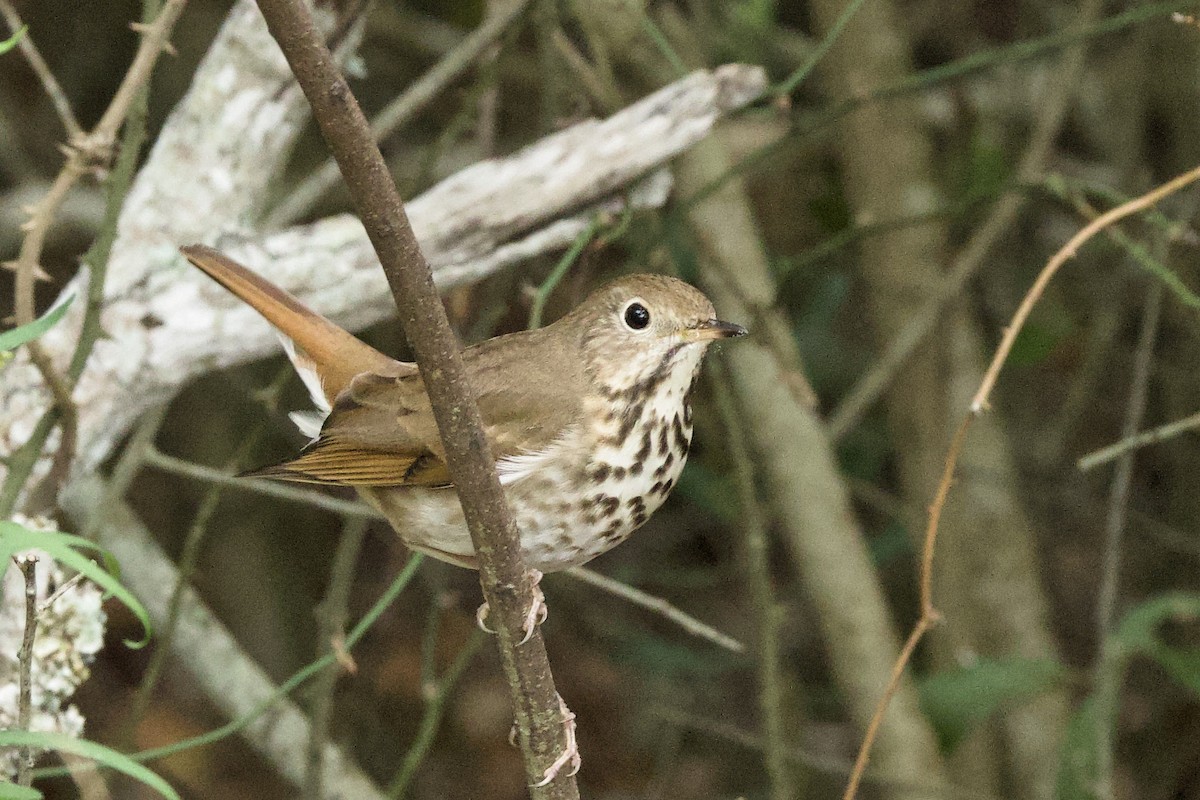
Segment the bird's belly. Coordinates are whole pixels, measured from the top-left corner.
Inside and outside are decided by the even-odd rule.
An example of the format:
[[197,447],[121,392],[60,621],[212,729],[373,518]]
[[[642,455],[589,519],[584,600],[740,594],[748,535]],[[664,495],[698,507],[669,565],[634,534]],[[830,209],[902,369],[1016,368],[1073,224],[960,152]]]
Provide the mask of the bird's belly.
[[[552,572],[583,564],[625,540],[663,503],[680,474],[687,453],[654,448],[636,472],[607,463],[602,452],[570,459],[558,466],[539,469],[506,484],[504,488],[519,532],[526,564],[543,572]],[[458,498],[453,489],[426,489],[411,487],[359,488],[364,499],[386,516],[401,538],[411,548],[456,565],[476,569],[474,550]]]
[[382,513],[407,546],[452,564],[469,568],[477,568],[475,553],[457,495],[452,489],[430,489],[411,487],[358,487],[359,494],[372,506]]

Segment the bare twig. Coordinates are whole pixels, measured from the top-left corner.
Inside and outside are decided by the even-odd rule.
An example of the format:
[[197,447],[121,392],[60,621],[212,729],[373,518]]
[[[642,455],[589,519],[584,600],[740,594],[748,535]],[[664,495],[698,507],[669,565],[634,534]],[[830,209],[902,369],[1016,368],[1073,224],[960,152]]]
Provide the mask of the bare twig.
[[[532,0],[511,0],[488,15],[482,24],[449,52],[399,97],[383,109],[371,123],[371,132],[375,142],[382,141],[409,122],[447,87],[480,59],[524,12]],[[280,228],[295,221],[310,211],[324,194],[336,185],[340,177],[336,162],[331,158],[302,180],[268,216],[264,223],[266,229]]]
[[[76,447],[79,423],[74,403],[66,401],[83,371],[85,364],[101,334],[100,316],[109,258],[116,235],[119,216],[133,179],[146,133],[148,85],[143,84],[130,107],[117,159],[108,179],[104,216],[97,236],[82,259],[88,273],[85,309],[81,326],[65,379],[60,384],[57,372],[43,370],[42,375],[48,377],[56,403],[44,412],[33,433],[22,448],[20,463],[11,463],[0,494],[0,517],[13,506],[55,424],[62,419],[62,438],[51,469],[41,483],[44,498],[52,499],[70,467],[68,460]],[[161,0],[143,0],[143,20],[149,24],[158,12]],[[34,497],[38,490],[31,490],[27,496]]]
[[[344,526],[335,552],[325,597],[318,608],[318,628],[317,657],[337,652],[339,642],[344,640],[350,591],[353,584],[354,570],[368,527],[363,519],[351,519]],[[306,772],[302,796],[307,800],[319,800],[325,796],[324,783],[327,739],[333,708],[333,698],[340,670],[328,669],[314,679],[312,708],[310,718],[310,737],[307,751]]]
[[107,160],[117,133],[142,85],[149,79],[153,66],[167,41],[176,20],[187,0],[167,0],[156,21],[145,30],[142,41],[130,67],[100,121],[92,131],[73,140],[67,154],[67,160],[47,195],[38,205],[26,227],[26,234],[17,263],[17,278],[15,311],[18,324],[26,324],[34,319],[32,287],[47,230],[66,194],[77,180],[96,164]]
[[406,754],[403,763],[387,789],[387,796],[394,799],[403,797],[417,769],[428,753],[439,727],[451,691],[484,641],[481,631],[475,630],[459,652],[454,661],[441,678],[436,681],[436,687],[427,701],[424,713],[419,724],[416,738]]
[[[17,45],[41,83],[58,115],[69,140],[73,140],[82,134],[82,130],[78,123],[65,93],[33,42],[32,37],[27,33]],[[25,25],[9,0],[0,0],[0,12],[11,31],[15,33]]]
[[[1186,286],[1181,279],[1146,248],[1133,240],[1119,228],[1113,227],[1105,230],[1105,236],[1123,249],[1137,265],[1152,275],[1169,289],[1176,300],[1190,308],[1200,310],[1200,298]],[[1082,216],[1089,220],[1099,217],[1099,212],[1078,193],[1054,188],[1060,181],[1051,179],[1044,182],[1051,190],[1071,203]],[[1156,228],[1164,231],[1171,241],[1185,241],[1196,235],[1185,226],[1152,219],[1164,215],[1151,211],[1146,214],[1146,220],[1156,222]],[[1120,197],[1115,203],[1125,202],[1128,197]]]
[[[18,654],[19,676],[18,719],[17,723],[20,730],[29,731],[32,717],[32,678],[33,648],[37,625],[36,568],[39,559],[35,556],[28,556],[23,558],[14,558],[14,562],[21,572],[24,580],[25,592],[25,623],[21,648]],[[31,772],[33,765],[33,754],[30,748],[22,747],[18,755],[17,785],[31,786]]]
[[248,491],[276,498],[306,504],[336,514],[351,518],[370,519],[382,519],[381,515],[364,503],[345,499],[319,492],[264,479],[244,478],[216,469],[167,455],[152,449],[145,456],[145,465],[169,473],[200,480],[238,490]]
[[922,555],[920,575],[920,616],[899,654],[878,706],[865,731],[855,763],[843,795],[844,800],[853,800],[868,764],[871,750],[891,698],[896,692],[908,663],[917,645],[926,632],[938,622],[940,615],[932,603],[932,569],[941,513],[952,484],[954,471],[974,415],[968,415],[959,426],[951,443],[941,480],[930,508]]
[[1120,457],[1128,452],[1173,438],[1188,431],[1200,428],[1200,412],[1181,419],[1135,435],[1127,436],[1113,444],[1090,453],[1079,458],[1076,463],[1079,470],[1087,471]]
[[[1102,554],[1102,567],[1095,611],[1096,632],[1099,651],[1093,671],[1095,713],[1094,724],[1096,770],[1094,787],[1098,800],[1112,800],[1114,796],[1114,724],[1119,693],[1120,670],[1116,666],[1124,657],[1120,646],[1113,642],[1111,636],[1116,611],[1122,556],[1122,546],[1126,524],[1128,499],[1133,471],[1133,454],[1128,451],[1121,456],[1111,483]],[[1140,425],[1144,414],[1155,341],[1158,331],[1163,295],[1163,286],[1156,282],[1151,286],[1145,302],[1141,329],[1136,350],[1129,398],[1123,428],[1125,437],[1132,435]]]
[[[540,784],[548,767],[568,745],[561,707],[539,630],[523,644],[522,626],[534,589],[520,546],[519,536],[500,486],[478,409],[465,374],[459,350],[426,262],[396,190],[364,116],[316,30],[305,4],[299,0],[259,0],[259,6],[313,109],[316,120],[337,161],[391,287],[402,327],[420,368],[445,449],[450,475],[458,493],[479,564],[481,587],[497,625],[500,654],[510,686],[529,784]],[[578,798],[575,776],[562,770],[546,785],[533,788],[535,798]]]
[[745,651],[744,644],[700,621],[665,600],[584,567],[574,567],[564,571],[570,576],[659,615],[682,628],[686,632],[732,652],[741,653]]
[[1169,195],[1200,179],[1199,166],[1146,193],[1105,213],[1084,227],[1053,255],[1026,294],[1012,318],[978,389],[952,441],[946,456],[943,473],[930,508],[922,555],[920,578],[921,614],[894,667],[892,677],[880,700],[863,740],[855,766],[843,796],[844,800],[853,800],[868,762],[875,734],[916,645],[939,616],[932,602],[932,569],[941,513],[952,484],[956,466],[972,421],[988,409],[988,398],[1017,336],[1048,283],[1065,261],[1074,255],[1083,244],[1109,226],[1152,205]]
[[1015,339],[1046,286],[1065,261],[1074,256],[1078,249],[1093,236],[1118,221],[1148,208],[1161,200],[1200,179],[1200,167],[1196,167],[1142,195],[1101,215],[1084,227],[1051,258],[1026,295],[1006,330],[992,362],[971,404],[971,412],[977,414],[987,409],[988,398]]
[[[130,67],[99,123],[90,133],[75,135],[66,151],[66,161],[47,194],[37,205],[23,229],[25,233],[16,264],[15,299],[14,307],[17,324],[29,324],[35,317],[34,283],[40,272],[39,264],[46,236],[67,194],[77,181],[96,166],[108,163],[117,134],[141,88],[148,81],[155,62],[166,44],[171,30],[187,0],[168,0],[155,21],[145,29],[142,41]],[[50,390],[61,415],[63,435],[56,458],[56,472],[62,475],[70,465],[77,436],[78,416],[67,380],[56,370],[48,354],[35,340],[27,345],[30,355]]]
[[[1015,222],[1027,198],[1020,192],[1009,192],[998,200],[988,217],[967,242],[931,297],[891,341],[885,352],[830,415],[828,428],[831,439],[837,441],[854,428],[868,410],[883,394],[917,348],[933,331],[947,310],[986,261],[988,254]],[[1014,189],[1039,177],[1051,153],[1085,63],[1083,46],[1077,46],[1067,51],[1048,96],[1042,104],[1027,146],[1015,173]],[[1103,5],[1096,0],[1090,0],[1081,11],[1079,24],[1068,35],[1081,34],[1092,27]]]
[[60,586],[38,606],[38,615],[46,612],[53,606],[55,602],[73,589],[85,580],[83,573],[77,573]]

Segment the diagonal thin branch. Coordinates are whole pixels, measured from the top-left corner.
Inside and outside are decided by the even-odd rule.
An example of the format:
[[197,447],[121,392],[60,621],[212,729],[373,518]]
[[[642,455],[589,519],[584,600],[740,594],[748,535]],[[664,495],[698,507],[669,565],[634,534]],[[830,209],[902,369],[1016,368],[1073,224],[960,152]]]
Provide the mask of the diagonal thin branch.
[[[1134,458],[1130,451],[1121,456],[1111,483],[1103,541],[1102,566],[1095,611],[1096,639],[1100,647],[1092,671],[1094,692],[1095,788],[1097,800],[1112,800],[1116,795],[1114,784],[1115,738],[1113,727],[1116,721],[1120,689],[1121,671],[1117,666],[1125,656],[1113,638],[1113,628],[1116,617],[1122,558],[1122,546],[1126,527]],[[1125,436],[1131,435],[1140,426],[1144,413],[1164,294],[1162,284],[1151,284],[1144,306],[1123,430]]]
[[[27,31],[18,44],[19,48],[43,86],[59,117],[67,136],[68,141],[74,140],[83,133],[66,95],[61,86],[48,66]],[[9,28],[14,34],[23,27],[24,23],[10,0],[0,0],[0,12]]]
[[1173,438],[1185,432],[1200,428],[1200,412],[1170,423],[1133,435],[1126,436],[1113,444],[1092,452],[1079,458],[1076,463],[1078,470],[1087,471],[1118,458],[1128,452]]
[[932,601],[932,573],[941,513],[951,488],[957,464],[972,422],[989,408],[988,399],[1018,335],[1049,282],[1065,262],[1095,235],[1124,218],[1144,210],[1170,195],[1200,179],[1200,167],[1196,167],[1136,198],[1110,210],[1085,226],[1051,257],[1027,292],[1008,325],[977,391],[950,445],[945,461],[942,476],[930,507],[922,554],[920,579],[921,595],[921,614],[894,666],[892,678],[880,699],[861,747],[842,800],[853,800],[869,761],[875,731],[885,715],[900,679],[920,639],[937,622],[939,615]]
[[448,322],[430,271],[365,116],[321,39],[302,0],[259,0],[259,7],[313,109],[319,128],[334,154],[391,287],[404,333],[415,354],[440,432],[451,477],[458,493],[479,564],[481,587],[497,625],[501,659],[510,684],[529,784],[538,785],[544,777],[552,777],[547,786],[534,787],[535,798],[579,798],[574,774],[542,775],[568,744],[561,718],[561,701],[555,689],[543,641],[538,630],[523,644],[522,624],[534,588],[521,551],[519,535],[498,481],[482,421],[463,367],[458,344]]
[[[452,82],[468,70],[518,19],[530,5],[531,0],[511,0],[508,4],[493,14],[489,14],[483,23],[406,90],[402,95],[385,107],[371,123],[371,129],[375,142],[381,142],[415,117]],[[263,225],[264,229],[271,230],[293,223],[313,208],[322,196],[336,185],[341,177],[336,164],[331,157],[301,181],[267,217]]]
[[650,594],[585,567],[574,567],[564,571],[571,577],[659,615],[678,626],[688,633],[732,652],[743,653],[746,649],[743,643],[715,629],[683,611],[664,599]]
[[[23,229],[25,233],[16,264],[14,312],[18,325],[29,324],[35,317],[34,284],[40,270],[39,264],[46,237],[66,196],[78,180],[96,165],[106,163],[111,158],[113,143],[142,86],[148,81],[157,58],[167,44],[170,33],[187,0],[167,0],[154,22],[146,28],[141,44],[122,82],[100,121],[90,133],[75,135],[66,151],[66,161],[46,196],[40,201]],[[63,432],[56,463],[64,475],[73,455],[78,430],[78,413],[72,398],[72,385],[58,371],[39,341],[32,341],[27,346],[30,357],[39,370],[61,413]]]

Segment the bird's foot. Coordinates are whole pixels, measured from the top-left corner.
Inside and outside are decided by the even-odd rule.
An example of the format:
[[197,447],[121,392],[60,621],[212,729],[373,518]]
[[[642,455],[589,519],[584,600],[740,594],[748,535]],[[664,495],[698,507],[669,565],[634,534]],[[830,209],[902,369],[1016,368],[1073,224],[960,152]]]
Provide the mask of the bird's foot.
[[[544,573],[535,569],[530,569],[530,575],[533,591],[533,599],[522,627],[525,634],[518,646],[523,645],[531,639],[536,627],[544,622],[549,614],[544,595],[539,585]],[[485,632],[492,634],[497,633],[486,625],[486,621],[489,611],[489,606],[486,601],[478,608],[476,616],[478,626]]]
[[530,575],[533,598],[522,627],[526,634],[518,645],[524,645],[532,636],[536,628],[548,618],[548,608],[546,604],[544,594],[540,588],[540,582],[543,576],[542,572],[536,569],[530,569]]
[[549,785],[566,765],[571,764],[571,770],[567,775],[574,776],[579,772],[581,765],[581,759],[576,740],[576,715],[568,709],[560,694],[558,697],[566,741],[566,746],[559,756],[544,772],[543,780],[535,784],[530,788],[540,788]]

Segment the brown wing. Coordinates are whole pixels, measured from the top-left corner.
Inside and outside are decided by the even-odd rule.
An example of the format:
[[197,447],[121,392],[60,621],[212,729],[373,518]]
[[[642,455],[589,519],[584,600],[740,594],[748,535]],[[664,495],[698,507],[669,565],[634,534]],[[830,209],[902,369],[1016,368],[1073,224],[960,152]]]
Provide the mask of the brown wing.
[[[364,486],[403,486],[444,487],[452,485],[432,410],[419,374],[387,375],[368,373],[357,376],[336,400],[317,440],[296,458],[254,474],[284,480]],[[549,445],[580,418],[583,373],[579,365],[563,358],[556,341],[540,330],[496,338],[464,351],[464,362],[473,385],[495,459],[537,451]]]

